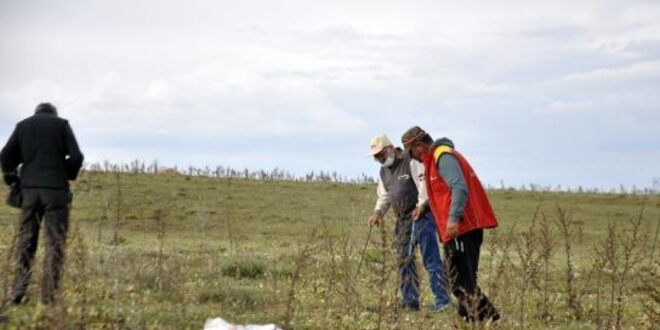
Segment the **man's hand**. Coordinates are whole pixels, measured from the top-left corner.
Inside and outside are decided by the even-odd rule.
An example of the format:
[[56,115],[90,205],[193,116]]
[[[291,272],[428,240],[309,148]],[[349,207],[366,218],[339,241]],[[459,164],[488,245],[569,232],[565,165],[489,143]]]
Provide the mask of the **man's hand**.
[[369,226],[371,227],[375,225],[378,226],[382,220],[383,216],[377,213],[374,213],[370,216],[369,221]]
[[416,221],[417,220],[421,218],[424,215],[425,211],[425,207],[421,206],[419,206],[413,210],[412,215],[412,219]]
[[446,226],[446,230],[447,236],[451,239],[453,239],[457,237],[458,233],[458,222],[455,222],[450,219],[447,222]]
[[19,183],[19,177],[14,173],[4,173],[3,176],[4,181],[7,186],[10,186],[15,183]]

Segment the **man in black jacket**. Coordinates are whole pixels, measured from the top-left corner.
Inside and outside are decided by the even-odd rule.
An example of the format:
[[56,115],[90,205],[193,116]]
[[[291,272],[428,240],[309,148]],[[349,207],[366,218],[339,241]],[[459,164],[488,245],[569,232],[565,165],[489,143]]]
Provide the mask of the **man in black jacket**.
[[66,120],[58,117],[56,108],[48,102],[37,105],[35,114],[18,123],[0,154],[0,163],[6,185],[19,184],[22,191],[22,202],[16,254],[16,270],[13,288],[8,303],[19,304],[25,295],[31,274],[41,221],[44,220],[45,236],[46,241],[42,285],[42,304],[52,304],[60,282],[60,276],[64,259],[65,244],[68,227],[71,196],[68,180],[75,180],[82,165],[83,157],[71,128]]

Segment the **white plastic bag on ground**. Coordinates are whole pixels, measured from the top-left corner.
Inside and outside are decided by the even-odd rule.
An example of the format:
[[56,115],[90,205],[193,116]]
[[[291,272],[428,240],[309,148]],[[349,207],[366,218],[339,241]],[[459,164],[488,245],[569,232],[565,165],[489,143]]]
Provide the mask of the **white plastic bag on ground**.
[[212,319],[207,319],[204,326],[204,330],[283,330],[274,324],[260,325],[237,325],[229,323],[221,318],[216,318]]

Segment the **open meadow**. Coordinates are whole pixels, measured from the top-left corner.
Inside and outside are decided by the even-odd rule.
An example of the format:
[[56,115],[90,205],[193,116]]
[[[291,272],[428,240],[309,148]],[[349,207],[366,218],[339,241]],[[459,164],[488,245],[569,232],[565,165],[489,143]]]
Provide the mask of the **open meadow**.
[[[205,319],[219,316],[236,323],[275,323],[284,329],[581,329],[660,329],[660,244],[657,231],[660,226],[660,195],[606,194],[500,190],[489,191],[501,227],[486,233],[481,257],[479,283],[504,316],[497,324],[465,324],[456,319],[454,310],[433,314],[424,312],[431,296],[426,275],[417,257],[422,289],[422,312],[398,311],[398,286],[395,259],[392,248],[394,219],[389,214],[385,224],[370,231],[366,223],[375,201],[375,184],[361,184],[233,179],[167,174],[111,173],[84,171],[75,185],[65,271],[59,303],[47,309],[39,304],[42,240],[28,294],[29,302],[19,306],[2,306],[1,329],[202,329]],[[13,272],[13,237],[19,210],[0,205],[0,259],[2,263],[2,294],[6,295]]]

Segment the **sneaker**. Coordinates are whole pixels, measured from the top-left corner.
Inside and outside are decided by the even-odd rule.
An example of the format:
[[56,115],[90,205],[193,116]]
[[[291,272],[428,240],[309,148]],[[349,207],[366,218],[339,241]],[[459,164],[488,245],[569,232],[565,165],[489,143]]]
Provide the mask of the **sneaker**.
[[444,311],[448,309],[451,305],[449,302],[444,304],[439,304],[435,303],[428,306],[427,311],[430,313],[436,313]]

